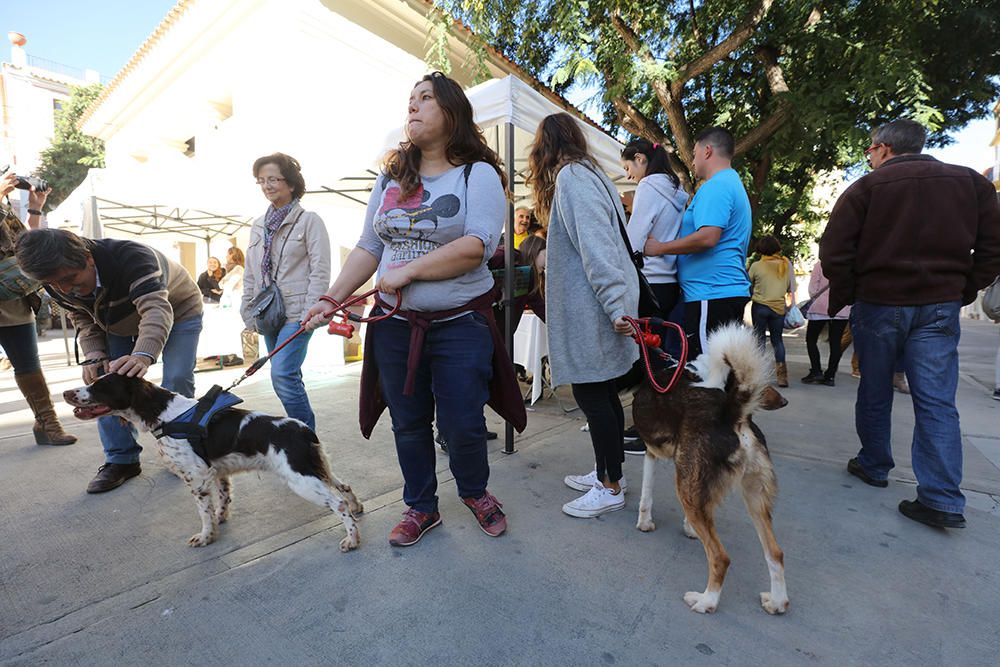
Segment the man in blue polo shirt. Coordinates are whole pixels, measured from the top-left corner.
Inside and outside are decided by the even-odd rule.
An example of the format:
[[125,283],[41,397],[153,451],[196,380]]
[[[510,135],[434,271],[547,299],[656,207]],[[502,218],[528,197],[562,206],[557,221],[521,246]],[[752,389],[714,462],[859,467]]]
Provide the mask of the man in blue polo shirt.
[[668,254],[678,255],[678,275],[685,302],[684,326],[689,343],[689,358],[695,358],[705,349],[708,333],[729,322],[742,322],[750,291],[750,283],[746,268],[747,251],[752,225],[751,207],[746,191],[737,173],[731,166],[735,142],[731,133],[722,127],[711,127],[698,134],[694,148],[694,168],[696,178],[703,182],[684,213],[679,238],[668,242],[659,242],[652,238],[647,240],[643,252],[647,257]]

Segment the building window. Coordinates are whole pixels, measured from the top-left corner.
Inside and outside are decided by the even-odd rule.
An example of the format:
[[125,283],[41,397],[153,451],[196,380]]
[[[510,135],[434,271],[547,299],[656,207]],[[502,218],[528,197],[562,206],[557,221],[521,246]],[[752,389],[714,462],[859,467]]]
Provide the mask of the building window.
[[193,157],[195,154],[195,137],[190,137],[185,143],[186,147],[184,151],[185,156],[189,157]]

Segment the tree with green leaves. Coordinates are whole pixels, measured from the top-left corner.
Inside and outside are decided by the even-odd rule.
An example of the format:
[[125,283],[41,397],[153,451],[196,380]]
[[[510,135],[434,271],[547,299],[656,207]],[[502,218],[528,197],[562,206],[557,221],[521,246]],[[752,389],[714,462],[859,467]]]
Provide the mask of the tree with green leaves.
[[101,83],[73,88],[69,98],[63,101],[61,109],[56,112],[54,137],[49,147],[42,152],[38,173],[52,186],[52,191],[45,205],[51,210],[64,200],[85,178],[90,167],[104,167],[104,143],[99,139],[85,135],[77,128],[77,123],[87,109],[101,93]]
[[787,247],[809,242],[821,217],[811,202],[813,189],[821,175],[861,165],[869,127],[903,116],[916,119],[930,129],[932,144],[945,142],[947,133],[986,113],[1000,92],[996,77],[1000,72],[1000,4],[995,0],[856,0],[845,2],[786,0],[437,0],[437,6],[470,26],[483,41],[561,93],[576,87],[596,90],[606,125],[667,145],[673,167],[689,190],[693,188],[692,139],[704,127],[723,124],[737,137],[736,165],[749,189],[757,233],[775,233]]

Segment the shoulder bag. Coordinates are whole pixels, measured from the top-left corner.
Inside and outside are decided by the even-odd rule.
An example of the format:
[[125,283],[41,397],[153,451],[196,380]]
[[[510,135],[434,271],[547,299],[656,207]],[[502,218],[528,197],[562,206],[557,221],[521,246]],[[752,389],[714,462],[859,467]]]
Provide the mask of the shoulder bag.
[[266,336],[276,336],[285,323],[287,318],[282,296],[276,282],[276,278],[287,242],[299,220],[303,211],[301,209],[282,242],[278,260],[272,267],[274,274],[266,277],[270,280],[250,302],[248,306],[254,320],[257,331]]

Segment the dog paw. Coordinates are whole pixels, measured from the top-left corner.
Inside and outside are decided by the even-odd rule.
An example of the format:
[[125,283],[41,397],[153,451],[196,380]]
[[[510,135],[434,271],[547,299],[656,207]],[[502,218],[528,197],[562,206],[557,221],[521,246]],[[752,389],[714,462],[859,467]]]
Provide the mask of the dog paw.
[[784,614],[788,610],[790,602],[787,597],[782,600],[773,600],[770,592],[760,592],[761,607],[769,614],[774,615]]
[[697,533],[685,517],[683,524],[683,531],[686,537],[696,540],[699,539]]
[[355,549],[359,546],[359,538],[357,534],[353,535],[349,535],[341,540],[339,545],[340,547],[340,551],[345,553]]
[[637,523],[636,526],[640,531],[645,532],[651,532],[655,530],[655,523],[650,519],[646,519],[640,518]]
[[362,503],[358,501],[354,501],[356,502],[349,503],[349,510],[351,514],[356,516],[361,514],[365,511]]
[[198,533],[189,538],[188,545],[194,547],[203,547],[215,541],[215,534],[210,534]]
[[692,591],[685,593],[684,598],[685,603],[690,607],[692,611],[703,614],[716,612],[718,602],[718,594],[702,593]]

